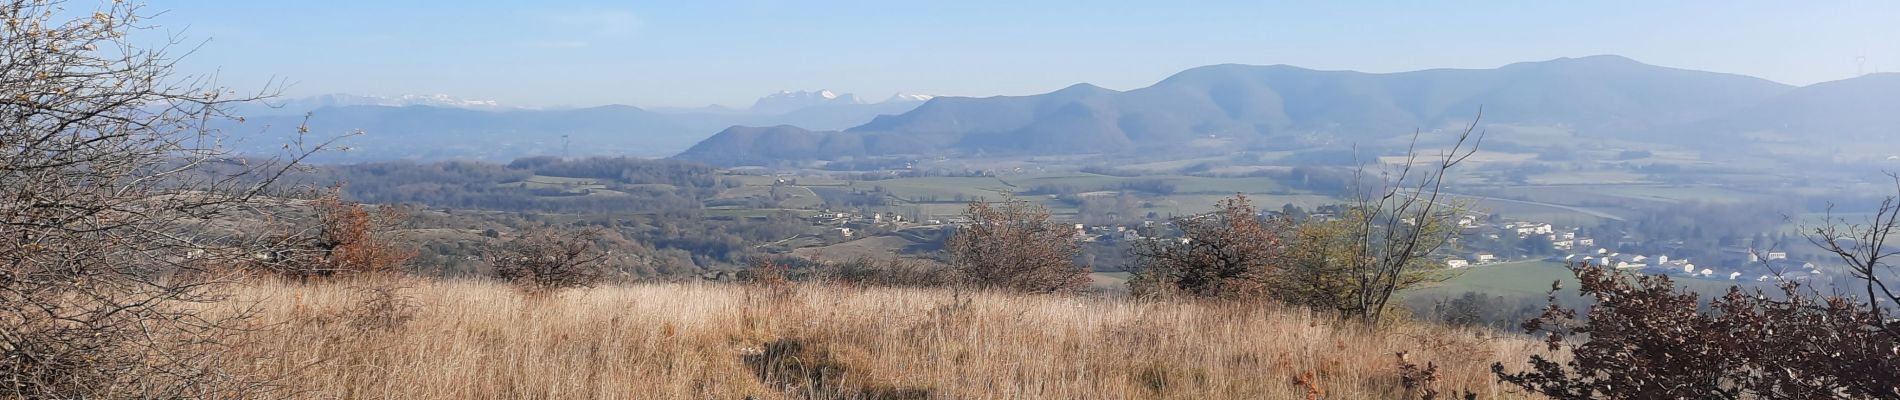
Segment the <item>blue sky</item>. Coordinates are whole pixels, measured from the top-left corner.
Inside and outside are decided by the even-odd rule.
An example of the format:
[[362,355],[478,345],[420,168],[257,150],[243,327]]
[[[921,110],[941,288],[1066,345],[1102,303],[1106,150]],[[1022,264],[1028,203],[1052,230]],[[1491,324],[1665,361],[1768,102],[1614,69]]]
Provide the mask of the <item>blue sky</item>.
[[253,1],[152,0],[150,8],[167,12],[154,21],[167,31],[208,42],[182,64],[186,72],[218,71],[224,85],[253,88],[275,77],[293,82],[286,94],[446,94],[528,106],[626,104],[646,106],[749,105],[754,98],[779,90],[828,88],[876,100],[896,92],[976,96],[1040,93],[1083,81],[1119,90],[1143,87],[1182,69],[1216,63],[1289,64],[1312,68],[1391,72],[1441,67],[1490,68],[1513,62],[1599,54],[1618,54],[1656,65],[1746,74],[1796,85],[1853,77],[1857,70],[1900,70],[1900,2],[1645,2],[1329,2],[1301,3],[1216,1],[1171,2],[965,1],[924,2],[738,1],[602,2],[386,1]]

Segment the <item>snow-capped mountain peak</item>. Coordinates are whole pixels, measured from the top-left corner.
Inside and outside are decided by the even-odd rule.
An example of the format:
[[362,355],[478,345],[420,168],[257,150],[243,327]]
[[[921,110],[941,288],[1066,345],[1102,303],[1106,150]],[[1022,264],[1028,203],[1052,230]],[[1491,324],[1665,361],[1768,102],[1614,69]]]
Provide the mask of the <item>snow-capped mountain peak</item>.
[[487,110],[507,109],[496,100],[476,99],[464,99],[444,94],[409,94],[390,96],[358,95],[337,93],[295,98],[270,99],[239,105],[233,109],[240,114],[261,115],[288,115],[301,114],[328,107],[365,106],[422,106]]
[[931,95],[913,94],[908,94],[899,92],[889,98],[884,102],[918,102],[927,101],[935,97]]
[[840,93],[824,89],[814,91],[795,91],[785,90],[760,98],[751,108],[752,112],[780,113],[814,106],[844,104],[864,104],[855,95],[848,93]]

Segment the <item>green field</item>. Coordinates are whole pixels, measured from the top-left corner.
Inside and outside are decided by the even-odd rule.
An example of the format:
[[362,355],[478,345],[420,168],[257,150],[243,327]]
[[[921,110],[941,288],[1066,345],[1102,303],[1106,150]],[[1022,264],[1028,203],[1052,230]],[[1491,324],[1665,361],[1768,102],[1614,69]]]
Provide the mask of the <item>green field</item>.
[[1000,199],[1004,193],[1024,191],[1028,189],[1015,187],[1004,181],[993,177],[923,177],[860,182],[856,186],[866,188],[881,188],[897,198],[907,200],[921,198],[935,198],[939,201],[953,201],[959,194],[969,199],[985,198],[990,199]]
[[816,214],[818,212],[810,210],[788,209],[764,209],[729,207],[705,208],[705,215],[711,217],[759,218],[765,218],[781,212],[789,212],[802,217],[808,217]]
[[759,198],[769,200],[775,198],[775,194],[785,199],[774,202],[778,208],[810,209],[816,209],[823,206],[824,200],[810,188],[802,186],[742,186],[722,191],[713,198],[717,200]]
[[586,178],[575,178],[535,175],[519,182],[507,183],[501,185],[533,189],[559,189],[572,190],[595,189],[603,189],[607,187],[598,180]]
[[[1455,270],[1452,277],[1446,281],[1402,292],[1401,296],[1411,298],[1454,297],[1467,292],[1477,292],[1493,296],[1517,299],[1542,299],[1550,288],[1553,281],[1562,281],[1567,296],[1573,296],[1578,285],[1574,276],[1562,263],[1547,261],[1525,261],[1477,266]],[[1707,279],[1676,278],[1677,286],[1705,294],[1720,293],[1733,285],[1748,287],[1759,286],[1753,281],[1734,281]]]
[[1518,186],[1489,188],[1477,192],[1489,196],[1570,205],[1601,203],[1632,202],[1647,203],[1675,203],[1689,201],[1714,202],[1736,202],[1760,198],[1760,195],[1708,185],[1678,185],[1643,184],[1639,185],[1591,185],[1587,186],[1565,185]]
[[779,180],[784,179],[794,183],[798,186],[845,186],[850,182],[826,176],[783,176],[761,175],[725,175],[723,179],[738,182],[745,186],[770,186],[776,184]]
[[1102,293],[1119,294],[1128,294],[1127,280],[1131,278],[1131,274],[1127,272],[1093,272],[1089,274],[1091,289]]
[[1108,191],[1119,190],[1123,184],[1158,182],[1173,186],[1175,194],[1238,193],[1273,193],[1287,190],[1276,179],[1263,177],[1215,178],[1177,175],[1163,175],[1126,177],[1081,173],[1056,174],[1020,177],[1006,177],[1002,179],[1017,187],[1027,190],[1046,185],[1075,187],[1087,191]]

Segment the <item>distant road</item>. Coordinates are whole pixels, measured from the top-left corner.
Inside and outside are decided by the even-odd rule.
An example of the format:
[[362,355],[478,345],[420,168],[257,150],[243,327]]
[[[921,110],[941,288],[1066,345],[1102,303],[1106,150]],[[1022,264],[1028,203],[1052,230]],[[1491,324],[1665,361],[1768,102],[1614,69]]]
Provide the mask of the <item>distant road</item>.
[[1625,221],[1625,218],[1599,211],[1558,204],[1500,198],[1472,195],[1461,194],[1443,193],[1444,195],[1467,198],[1485,201],[1505,202],[1548,207],[1566,210],[1611,220],[1620,221]]

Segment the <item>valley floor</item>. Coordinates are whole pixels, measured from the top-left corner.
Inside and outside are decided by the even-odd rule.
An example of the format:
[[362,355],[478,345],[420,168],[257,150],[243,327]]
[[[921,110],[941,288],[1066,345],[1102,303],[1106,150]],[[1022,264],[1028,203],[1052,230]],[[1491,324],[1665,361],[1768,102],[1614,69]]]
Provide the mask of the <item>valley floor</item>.
[[1025,296],[929,289],[862,289],[827,286],[758,287],[708,284],[661,284],[614,286],[572,291],[553,298],[530,298],[493,282],[414,280],[392,298],[368,289],[388,282],[303,284],[255,283],[242,288],[231,304],[252,306],[262,326],[243,337],[235,358],[250,361],[260,374],[281,377],[292,397],[440,399],[483,398],[710,398],[1251,398],[1402,398],[1396,353],[1408,351],[1413,362],[1438,364],[1441,389],[1469,389],[1486,398],[1524,397],[1494,382],[1488,367],[1499,359],[1515,369],[1542,345],[1522,337],[1407,323],[1372,331],[1304,312],[1270,307],[1062,296]]

